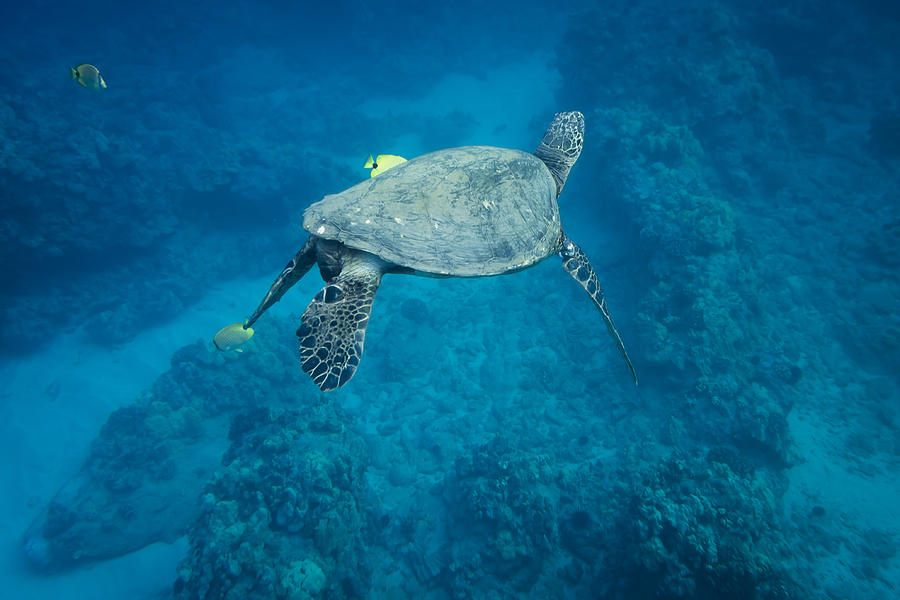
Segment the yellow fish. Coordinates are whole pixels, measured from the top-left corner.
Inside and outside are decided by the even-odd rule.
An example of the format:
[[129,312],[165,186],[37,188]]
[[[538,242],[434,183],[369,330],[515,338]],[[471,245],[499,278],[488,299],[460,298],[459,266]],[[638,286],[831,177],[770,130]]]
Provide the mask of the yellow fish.
[[213,342],[217,349],[224,351],[234,350],[238,352],[242,352],[240,346],[251,338],[255,331],[249,327],[245,328],[243,323],[239,322],[225,327],[218,331],[214,337]]
[[96,67],[90,64],[84,63],[70,69],[71,78],[76,80],[79,84],[88,89],[98,90],[107,88],[107,84]]
[[366,168],[371,169],[370,177],[374,177],[379,174],[408,160],[399,156],[386,154],[378,155],[375,159],[370,153],[363,167]]

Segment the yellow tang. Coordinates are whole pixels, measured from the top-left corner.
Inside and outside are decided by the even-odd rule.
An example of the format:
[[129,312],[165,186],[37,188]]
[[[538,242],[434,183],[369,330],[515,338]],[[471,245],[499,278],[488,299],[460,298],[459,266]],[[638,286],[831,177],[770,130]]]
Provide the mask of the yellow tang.
[[71,78],[76,80],[79,84],[88,89],[98,90],[107,88],[107,85],[96,66],[90,64],[84,63],[70,69]]
[[375,159],[370,153],[363,167],[366,168],[371,169],[370,177],[374,177],[379,174],[391,168],[407,161],[408,160],[400,156],[384,154],[378,155]]
[[213,341],[216,348],[223,351],[234,350],[241,353],[243,351],[239,347],[253,336],[254,330],[249,327],[245,328],[242,322],[238,322],[225,327],[218,331],[214,337]]

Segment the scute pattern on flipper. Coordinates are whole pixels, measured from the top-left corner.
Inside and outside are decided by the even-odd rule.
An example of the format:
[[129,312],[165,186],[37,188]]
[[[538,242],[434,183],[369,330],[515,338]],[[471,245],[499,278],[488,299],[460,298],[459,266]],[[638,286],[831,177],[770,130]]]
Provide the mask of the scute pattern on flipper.
[[363,352],[366,329],[375,295],[381,278],[376,272],[363,275],[340,276],[332,280],[316,295],[307,308],[302,318],[302,324],[296,333],[299,339],[301,367],[322,391],[333,390],[347,383],[356,372]]

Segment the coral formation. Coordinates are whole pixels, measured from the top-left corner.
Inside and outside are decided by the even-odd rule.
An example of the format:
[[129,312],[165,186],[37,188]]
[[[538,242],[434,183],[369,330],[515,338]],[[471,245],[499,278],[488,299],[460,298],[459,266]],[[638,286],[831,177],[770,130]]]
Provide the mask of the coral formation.
[[188,556],[178,569],[179,577],[174,586],[175,598],[278,599],[302,600],[325,594],[332,598],[356,598],[368,588],[369,557],[366,550],[367,512],[364,500],[365,445],[347,429],[351,419],[332,404],[324,404],[302,411],[261,409],[235,416],[229,436],[231,444],[224,458],[225,468],[208,485],[202,499],[202,512],[188,534],[192,545]]

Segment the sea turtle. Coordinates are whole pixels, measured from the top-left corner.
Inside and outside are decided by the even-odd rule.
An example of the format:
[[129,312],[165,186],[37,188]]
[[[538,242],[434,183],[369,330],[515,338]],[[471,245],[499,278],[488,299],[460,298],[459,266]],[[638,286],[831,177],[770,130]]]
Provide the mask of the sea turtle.
[[566,271],[589,293],[637,384],[635,371],[608,311],[603,291],[584,252],[562,230],[557,199],[583,147],[584,119],[580,112],[557,113],[534,154],[512,149],[484,146],[469,146],[439,150],[399,164],[340,193],[327,196],[305,209],[302,226],[311,236],[276,279],[256,310],[243,324],[248,328],[316,263],[326,284],[308,305],[296,334],[299,338],[301,367],[323,392],[343,386],[356,372],[363,352],[365,333],[377,289],[385,273],[402,273],[433,277],[466,277],[493,276],[525,269],[554,254],[558,254]]

